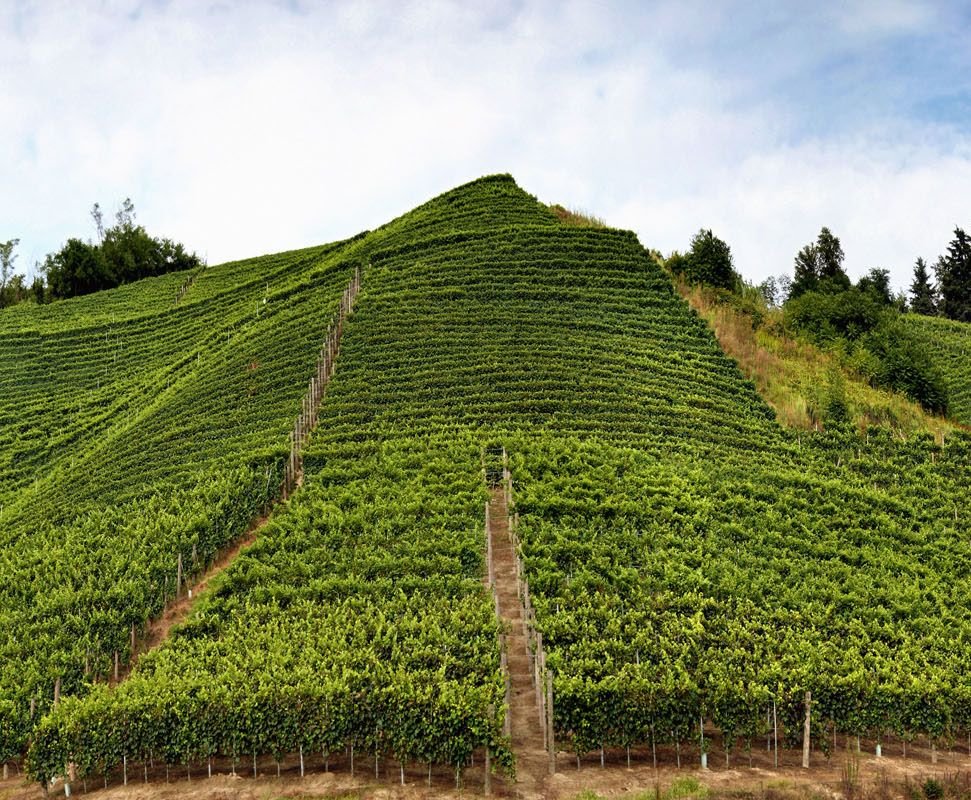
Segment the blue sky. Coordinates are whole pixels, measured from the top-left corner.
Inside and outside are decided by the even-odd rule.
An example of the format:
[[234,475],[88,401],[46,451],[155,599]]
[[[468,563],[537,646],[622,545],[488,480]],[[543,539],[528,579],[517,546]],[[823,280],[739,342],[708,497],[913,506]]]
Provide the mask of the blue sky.
[[890,268],[896,287],[908,286],[916,256],[932,261],[944,250],[955,226],[971,227],[971,3],[822,3],[479,3],[142,2],[104,2],[10,2],[0,18],[0,241],[20,237],[18,268],[26,269],[71,236],[93,235],[88,212],[95,200],[110,211],[129,195],[149,232],[174,237],[216,262],[338,239],[380,224],[446,189],[483,174],[507,171],[539,199],[591,211],[666,253],[686,247],[694,231],[708,226],[731,245],[738,269],[751,281],[791,271],[794,254],[826,224],[841,238],[851,277],[875,267]]

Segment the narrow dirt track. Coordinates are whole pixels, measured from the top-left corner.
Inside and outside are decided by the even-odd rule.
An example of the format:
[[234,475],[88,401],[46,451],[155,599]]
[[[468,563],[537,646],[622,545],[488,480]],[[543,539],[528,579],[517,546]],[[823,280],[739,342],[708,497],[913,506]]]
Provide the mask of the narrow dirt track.
[[119,668],[119,682],[124,681],[134,668],[141,656],[159,646],[168,636],[172,628],[186,619],[207,588],[212,578],[232,563],[239,554],[256,540],[260,531],[269,521],[269,513],[255,519],[241,538],[234,543],[222,549],[208,569],[202,573],[191,583],[187,581],[178,599],[171,603],[161,617],[149,621],[145,634],[136,643],[137,651],[129,665]]
[[517,759],[517,782],[515,787],[505,787],[519,796],[543,795],[549,766],[541,728],[531,660],[524,629],[522,609],[516,578],[515,556],[509,533],[508,511],[502,487],[493,489],[490,504],[491,536],[496,585],[501,617],[507,628],[506,642],[510,683],[510,698],[511,740]]

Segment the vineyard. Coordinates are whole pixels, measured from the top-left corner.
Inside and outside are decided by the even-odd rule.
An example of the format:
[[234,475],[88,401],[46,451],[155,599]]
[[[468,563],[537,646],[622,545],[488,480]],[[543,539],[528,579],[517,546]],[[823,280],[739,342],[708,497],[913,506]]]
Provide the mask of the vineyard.
[[949,393],[950,415],[966,425],[971,425],[971,325],[943,318],[911,314],[904,317],[908,325],[919,334],[921,340],[943,372]]
[[[518,767],[508,725],[503,624],[490,590],[485,505],[505,472],[521,596],[553,762],[618,748],[639,748],[664,761],[706,752],[716,736],[730,763],[774,734],[777,748],[801,745],[807,718],[812,743],[828,753],[839,736],[947,747],[971,730],[971,550],[966,499],[971,491],[971,439],[963,433],[937,439],[882,428],[787,431],[631,232],[566,225],[506,176],[491,176],[453,190],[372,232],[335,244],[176,274],[45,308],[0,315],[0,756],[24,764],[32,778],[126,782],[147,775],[151,764],[203,769],[220,759],[242,775],[262,762],[299,759],[300,769],[368,770],[393,760],[401,774],[460,782],[470,762],[512,776]],[[256,543],[213,580],[187,620],[159,648],[135,657],[147,625],[268,507],[274,508]],[[129,677],[118,681],[118,665],[134,661]]]

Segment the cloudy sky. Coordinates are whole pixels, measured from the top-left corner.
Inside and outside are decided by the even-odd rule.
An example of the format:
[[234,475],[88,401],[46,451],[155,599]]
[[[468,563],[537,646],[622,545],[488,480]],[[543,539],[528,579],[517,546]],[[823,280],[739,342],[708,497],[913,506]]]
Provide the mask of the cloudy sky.
[[874,267],[890,268],[896,287],[908,285],[916,256],[932,261],[944,250],[956,225],[971,229],[971,2],[585,2],[203,2],[196,0],[31,2],[0,0],[0,241],[20,237],[18,268],[26,269],[71,236],[93,237],[88,211],[95,200],[111,211],[128,195],[148,232],[179,239],[213,263],[334,240],[380,224],[440,192],[486,173],[509,172],[538,199],[582,209],[637,232],[643,244],[666,252],[686,247],[694,231],[708,226],[731,245],[740,272],[752,281],[791,270],[794,254],[826,224],[841,238],[852,278]]

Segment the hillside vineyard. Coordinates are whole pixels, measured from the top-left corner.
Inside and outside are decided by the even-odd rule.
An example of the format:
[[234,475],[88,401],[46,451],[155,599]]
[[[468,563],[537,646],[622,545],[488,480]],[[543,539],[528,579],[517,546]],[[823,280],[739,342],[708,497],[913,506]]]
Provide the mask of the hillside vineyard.
[[955,321],[940,317],[931,317],[909,313],[902,318],[919,337],[922,344],[932,355],[936,364],[941,368],[948,388],[950,413],[953,417],[966,425],[971,426],[971,324]]
[[[698,744],[712,725],[730,752],[763,738],[774,706],[781,740],[801,740],[808,691],[812,739],[828,749],[835,735],[926,737],[941,745],[971,731],[971,548],[967,536],[971,441],[963,434],[940,443],[881,430],[795,434],[786,432],[631,232],[565,226],[506,176],[491,176],[449,192],[377,230],[337,244],[209,268],[174,302],[188,276],[169,276],[37,311],[0,316],[3,470],[0,569],[0,746],[7,761],[25,754],[32,776],[113,774],[153,761],[187,765],[227,756],[241,767],[261,757],[386,758],[459,770],[487,750],[495,767],[513,770],[495,605],[485,587],[484,482],[503,446],[508,454],[520,555],[552,685],[554,735],[558,748],[580,754],[606,747]],[[281,494],[291,431],[343,289],[360,269],[362,290],[344,324],[339,358],[302,453],[302,485],[275,511],[256,543],[218,577],[188,620],[116,687],[108,686],[116,658],[127,663],[133,643],[181,586]]]

